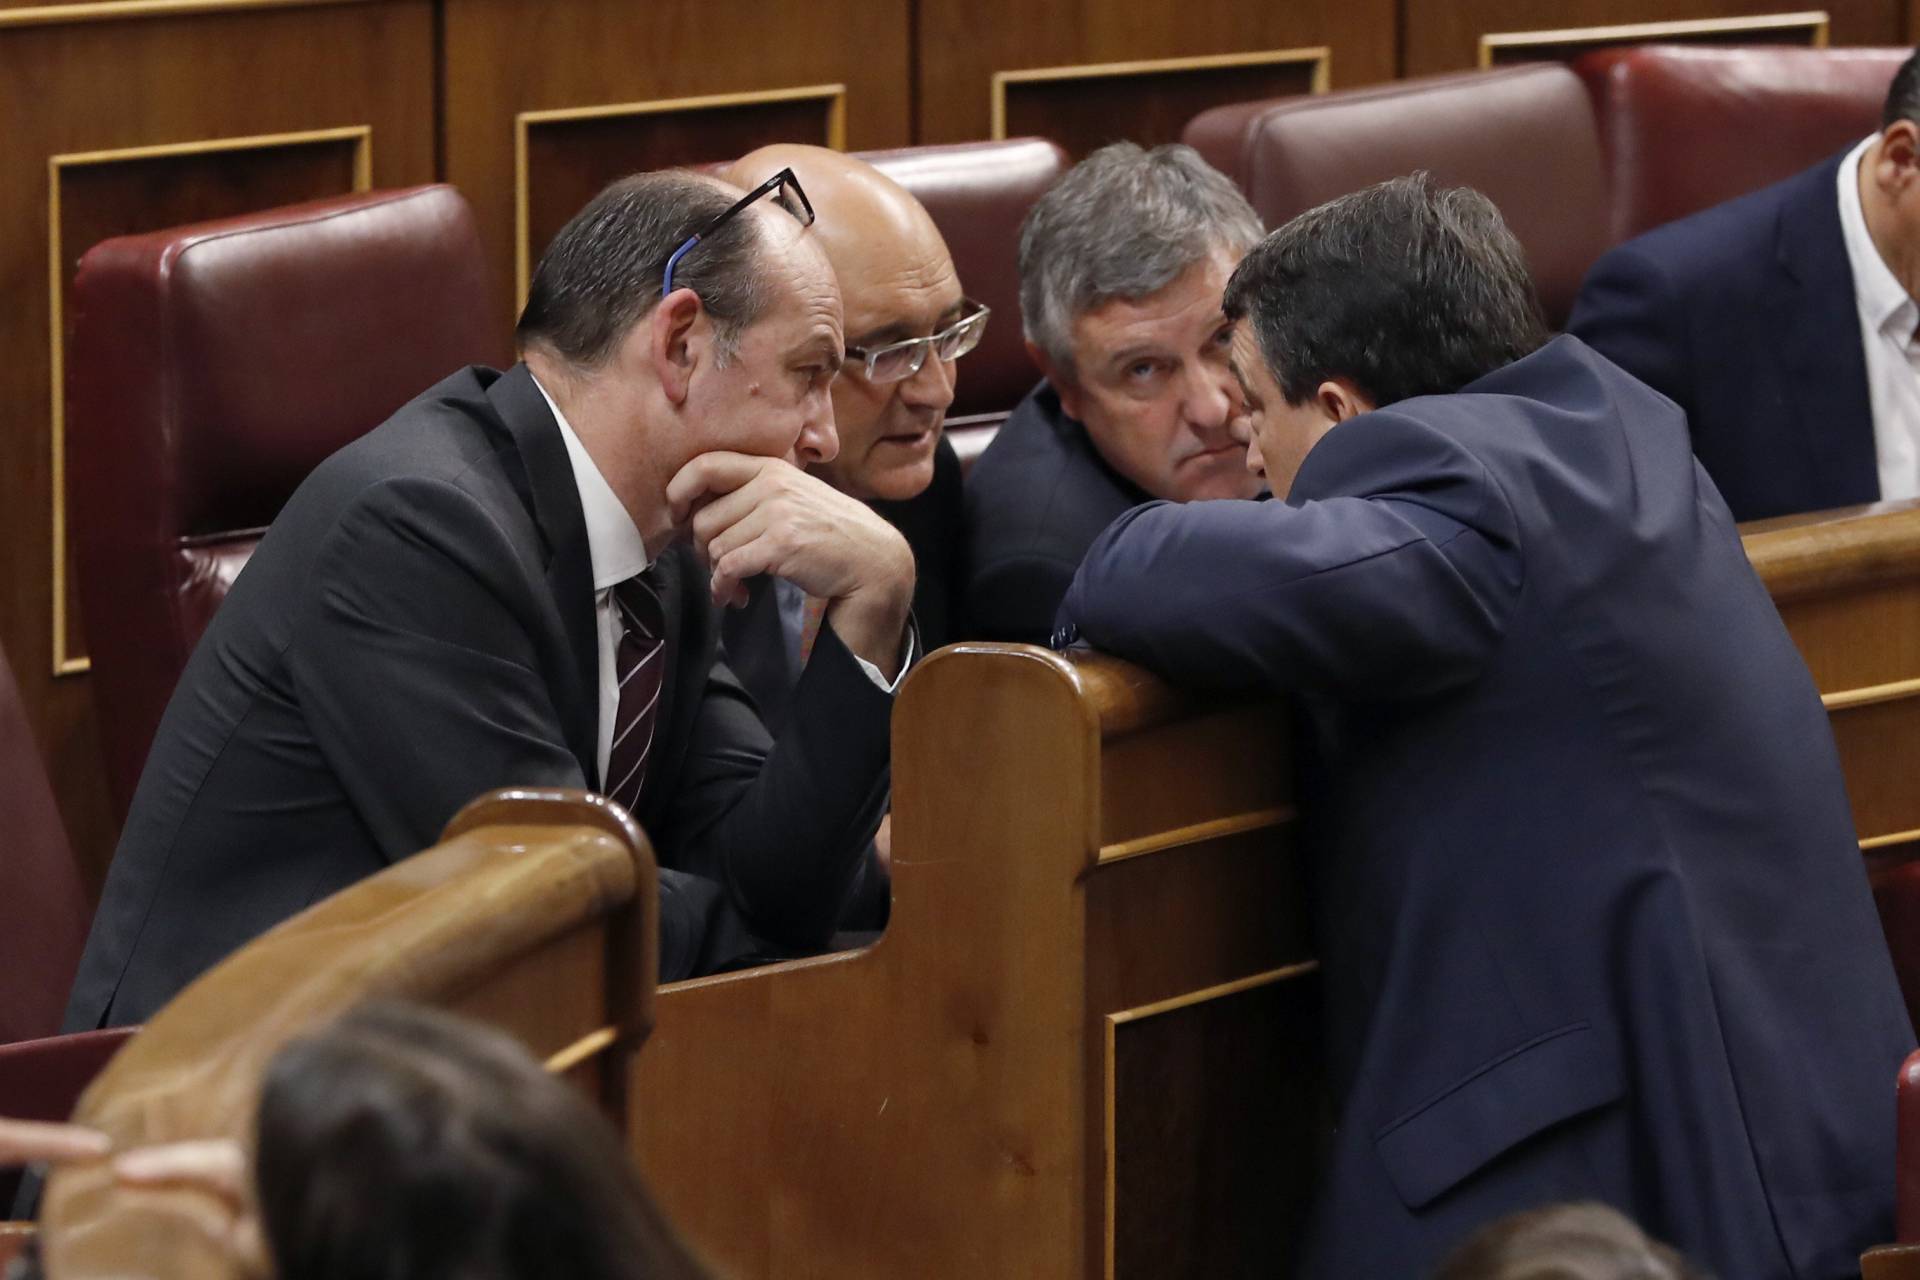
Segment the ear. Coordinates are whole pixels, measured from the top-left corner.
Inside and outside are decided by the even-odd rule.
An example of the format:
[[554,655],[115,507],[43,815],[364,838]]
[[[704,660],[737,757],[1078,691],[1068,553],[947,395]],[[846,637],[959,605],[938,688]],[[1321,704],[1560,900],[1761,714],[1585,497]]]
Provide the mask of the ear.
[[1062,408],[1067,417],[1084,422],[1084,417],[1080,409],[1083,399],[1080,387],[1069,372],[1059,367],[1046,351],[1031,341],[1026,341],[1024,345],[1029,357],[1054,389],[1060,400]]
[[690,289],[678,289],[664,298],[630,337],[629,341],[645,340],[645,355],[669,401],[676,405],[682,404],[689,393],[692,375],[701,355],[704,330],[704,310],[696,294]]
[[1353,417],[1372,410],[1376,407],[1370,398],[1348,379],[1334,378],[1321,383],[1315,393],[1315,401],[1335,426]]
[[1882,131],[1879,142],[1878,162],[1873,175],[1883,189],[1892,192],[1920,177],[1920,125],[1910,120],[1897,120]]

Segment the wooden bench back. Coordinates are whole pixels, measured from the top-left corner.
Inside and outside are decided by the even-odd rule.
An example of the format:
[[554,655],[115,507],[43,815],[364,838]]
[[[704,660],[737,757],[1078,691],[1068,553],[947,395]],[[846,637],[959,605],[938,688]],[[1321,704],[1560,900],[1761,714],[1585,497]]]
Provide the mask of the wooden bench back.
[[[194,1138],[227,1137],[249,1141],[263,1070],[284,1043],[368,998],[401,998],[443,1007],[492,1023],[520,1037],[555,1069],[578,1072],[622,1123],[628,1059],[650,1030],[657,969],[657,879],[651,847],[625,814],[584,793],[503,791],[477,799],[449,824],[441,843],[333,896],[271,930],[187,987],[129,1042],[82,1097],[75,1119],[108,1132],[119,1148]],[[154,1193],[117,1189],[101,1166],[66,1169],[50,1182],[42,1220],[50,1272],[69,1280],[139,1275],[230,1280],[229,1263]]]

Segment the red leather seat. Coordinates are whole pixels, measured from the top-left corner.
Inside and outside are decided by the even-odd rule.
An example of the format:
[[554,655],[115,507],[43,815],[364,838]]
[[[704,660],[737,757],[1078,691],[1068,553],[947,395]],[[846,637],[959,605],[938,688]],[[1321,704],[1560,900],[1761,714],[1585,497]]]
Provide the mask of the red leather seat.
[[1870,48],[1813,49],[1777,46],[1653,45],[1599,50],[1582,56],[1573,65],[1589,88],[1596,112],[1611,192],[1611,237],[1615,242],[1790,176],[1878,129],[1883,101],[1894,73],[1910,49]]
[[[92,905],[73,857],[44,767],[9,666],[0,654],[0,814],[5,814],[6,840],[0,855],[0,1045],[49,1036],[58,1030],[90,922]],[[10,1100],[0,1075],[0,1114],[12,1114]]]
[[1270,228],[1335,197],[1393,177],[1426,169],[1439,184],[1472,186],[1494,200],[1525,251],[1551,325],[1563,325],[1585,271],[1607,246],[1604,178],[1592,107],[1580,78],[1556,63],[1429,77],[1331,94],[1240,104],[1203,113],[1189,123],[1183,138],[1237,182]]
[[967,295],[994,309],[981,345],[961,362],[955,401],[948,416],[948,433],[965,467],[984,448],[1001,421],[1032,388],[1041,376],[1025,352],[1019,304],[1019,281],[1016,258],[1020,226],[1032,204],[1066,171],[1070,160],[1059,146],[1043,139],[1029,138],[991,142],[915,147],[858,154],[914,194],[928,210],[946,240]]
[[68,361],[69,428],[83,607],[111,791],[123,818],[165,704],[199,636],[265,528],[316,463],[378,424],[416,394],[464,364],[500,358],[506,326],[488,285],[471,209],[452,187],[432,186],[350,196],[105,242],[84,255],[75,285],[75,328]]
[[[0,1046],[0,1113],[9,1118],[48,1122],[65,1122],[72,1114],[80,1096],[116,1052],[139,1028],[118,1027],[65,1035],[55,1035]],[[5,1218],[15,1199],[19,1181],[18,1171],[0,1169],[0,1218]]]

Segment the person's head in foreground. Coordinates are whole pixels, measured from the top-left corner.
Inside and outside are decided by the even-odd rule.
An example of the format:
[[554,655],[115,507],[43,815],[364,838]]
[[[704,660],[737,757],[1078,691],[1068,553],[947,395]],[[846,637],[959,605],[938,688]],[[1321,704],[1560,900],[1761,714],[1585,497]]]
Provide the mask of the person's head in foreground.
[[429,1009],[373,1003],[284,1048],[267,1068],[258,1113],[256,1180],[263,1231],[278,1280],[525,1280],[536,1276],[570,1280],[690,1280],[707,1274],[668,1227],[611,1127],[573,1086],[552,1076],[517,1041],[487,1027]]
[[933,481],[935,450],[956,385],[957,361],[977,344],[988,320],[987,309],[965,298],[946,243],[928,213],[914,196],[871,165],[854,157],[816,146],[779,144],[758,149],[735,163],[728,176],[735,184],[748,189],[783,169],[792,168],[819,214],[813,232],[837,276],[844,304],[847,359],[831,389],[839,455],[813,463],[809,469],[845,493],[863,500],[904,500],[921,494]]
[[1549,337],[1521,249],[1490,200],[1470,188],[1438,188],[1422,173],[1378,184],[1317,207],[1276,230],[1245,256],[1226,286],[1223,309],[1234,323],[1232,367],[1241,384],[1247,414],[1235,422],[1251,436],[1245,464],[1283,498],[1307,453],[1328,430],[1360,413],[1416,396],[1451,393],[1541,347]]
[[1023,225],[1019,247],[1021,306],[1028,349],[1057,392],[1064,413],[1083,424],[1100,455],[1115,471],[1154,497],[1176,500],[1252,496],[1259,487],[1244,468],[1245,448],[1231,430],[1236,398],[1227,359],[1230,327],[1221,309],[1222,288],[1236,264],[1263,234],[1259,218],[1231,182],[1184,145],[1164,145],[1148,151],[1126,142],[1096,150],[1039,199]]
[[832,270],[811,233],[812,211],[793,183],[775,183],[743,205],[742,193],[716,180],[683,171],[636,174],[608,186],[560,231],[536,268],[516,334],[525,362],[566,412],[569,422],[656,554],[670,533],[665,497],[668,481],[695,456],[714,451],[787,458],[804,466],[830,461],[838,451],[829,388],[842,363],[842,301]]
[[1707,1276],[1674,1250],[1653,1240],[1619,1212],[1603,1204],[1588,1202],[1550,1206],[1509,1215],[1479,1230],[1449,1256],[1436,1273],[1433,1280],[1708,1280]]

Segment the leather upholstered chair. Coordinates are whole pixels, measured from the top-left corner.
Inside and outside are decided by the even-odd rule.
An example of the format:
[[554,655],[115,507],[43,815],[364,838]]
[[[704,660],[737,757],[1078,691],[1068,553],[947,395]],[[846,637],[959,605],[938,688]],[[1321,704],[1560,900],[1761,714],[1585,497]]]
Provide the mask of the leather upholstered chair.
[[1323,95],[1238,104],[1202,113],[1189,123],[1183,138],[1238,183],[1270,228],[1339,195],[1416,170],[1428,170],[1439,184],[1473,186],[1493,199],[1524,248],[1551,326],[1563,326],[1584,273],[1607,246],[1605,179],[1592,107],[1581,78],[1559,64],[1538,64],[1497,70],[1430,77]]
[[858,153],[915,195],[925,206],[945,237],[966,293],[994,310],[981,345],[960,364],[956,397],[948,418],[948,433],[965,467],[984,448],[1001,421],[1033,387],[1040,375],[1023,348],[1016,255],[1020,226],[1033,202],[1063,174],[1070,163],[1063,149],[1044,139],[1026,138],[1001,141],[918,147]]
[[[6,838],[0,845],[0,1045],[50,1036],[58,1030],[89,925],[92,908],[10,668],[0,655],[0,812],[5,814]],[[0,1092],[0,1114],[9,1114],[6,1095]],[[5,1215],[6,1202],[0,1200],[0,1218]]]
[[1779,46],[1652,45],[1598,50],[1573,63],[1591,92],[1606,160],[1612,208],[1610,236],[1618,241],[1793,175],[1878,129],[1885,92],[1909,49],[1869,48],[1813,49]]
[[471,208],[451,186],[432,186],[354,195],[104,242],[83,257],[75,285],[75,324],[68,357],[68,423],[83,607],[111,791],[124,818],[157,725],[187,658],[261,534],[312,467],[458,367],[504,355],[505,325],[490,291]]

